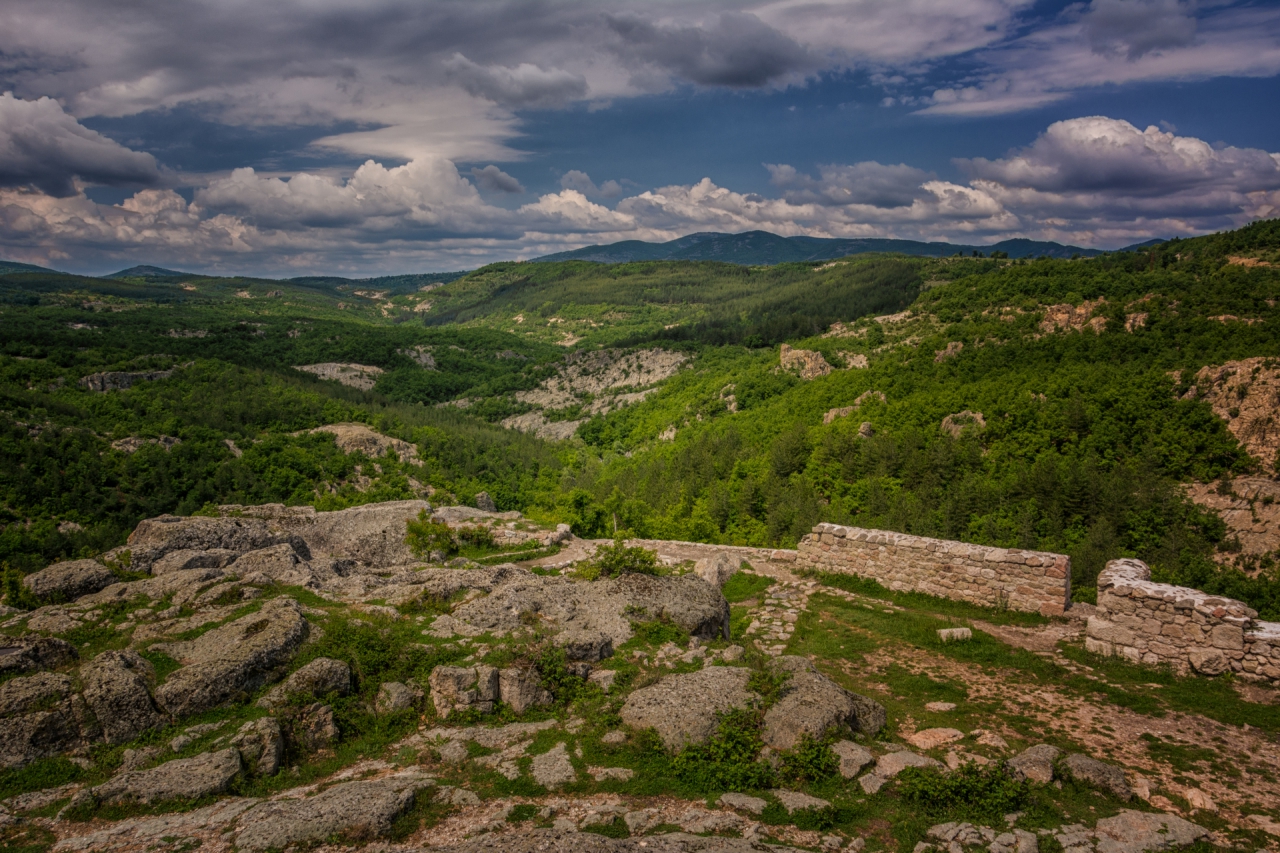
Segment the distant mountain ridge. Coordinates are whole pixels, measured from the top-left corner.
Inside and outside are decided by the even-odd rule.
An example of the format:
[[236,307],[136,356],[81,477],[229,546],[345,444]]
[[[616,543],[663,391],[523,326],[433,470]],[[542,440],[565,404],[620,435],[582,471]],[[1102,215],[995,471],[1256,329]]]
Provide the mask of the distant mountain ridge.
[[1010,258],[1040,257],[1067,258],[1072,256],[1091,257],[1106,253],[1101,250],[1019,238],[988,245],[974,245],[877,238],[821,238],[802,236],[784,237],[764,231],[751,231],[738,234],[715,232],[700,232],[663,243],[627,241],[604,245],[597,245],[535,258],[535,262],[585,260],[611,264],[650,260],[708,260],[750,265],[771,265],[780,263],[828,260],[862,253],[883,252],[939,257],[963,253],[970,256],[975,250],[987,255],[994,251],[1006,252]]
[[33,272],[52,273],[58,271],[36,265],[14,262],[0,260],[0,275],[4,275],[16,273]]

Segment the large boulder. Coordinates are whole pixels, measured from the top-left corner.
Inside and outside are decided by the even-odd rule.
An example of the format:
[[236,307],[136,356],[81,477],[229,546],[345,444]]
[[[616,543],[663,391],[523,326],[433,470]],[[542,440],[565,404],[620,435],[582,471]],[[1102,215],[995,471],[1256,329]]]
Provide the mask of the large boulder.
[[127,539],[131,555],[131,568],[140,571],[151,571],[154,563],[171,552],[224,550],[239,554],[288,541],[288,536],[281,531],[273,529],[269,522],[263,518],[194,516],[186,517],[164,515],[141,521]]
[[258,776],[270,776],[277,772],[284,754],[284,740],[282,730],[278,721],[271,717],[264,717],[244,724],[230,742],[239,752],[246,768]]
[[1127,801],[1133,798],[1133,792],[1122,769],[1081,754],[1071,754],[1063,761],[1063,765],[1076,780],[1110,792],[1119,799]]
[[242,828],[235,841],[237,849],[252,851],[276,849],[325,840],[335,835],[366,839],[387,834],[396,818],[413,806],[418,790],[435,785],[432,780],[413,773],[376,780],[341,783],[312,796],[300,799],[282,799],[260,803],[248,811],[239,822]]
[[267,601],[259,612],[249,614],[204,634],[193,640],[161,644],[154,647],[183,663],[156,691],[156,701],[166,712],[180,717],[200,712],[239,698],[280,677],[284,666],[308,635],[308,625],[297,602],[287,597]]
[[155,682],[154,668],[134,650],[103,652],[92,661],[82,666],[80,672],[85,700],[101,724],[106,741],[111,744],[119,744],[133,739],[147,730],[165,725],[168,721],[155,705],[148,687]]
[[147,770],[120,773],[107,782],[93,789],[92,793],[99,801],[115,804],[147,804],[173,800],[192,800],[226,791],[229,784],[242,769],[241,754],[233,747],[218,752],[201,754],[192,758],[175,760]]
[[542,685],[540,674],[536,669],[513,667],[499,671],[499,699],[511,708],[512,712],[518,715],[532,707],[552,705],[554,698]]
[[1058,748],[1048,744],[1038,744],[1007,760],[1006,766],[1014,778],[1019,781],[1028,781],[1039,784],[1049,784],[1054,779],[1054,764],[1062,752]]
[[1175,815],[1160,813],[1146,813],[1122,809],[1116,816],[1097,820],[1095,832],[1098,840],[1096,847],[1098,853],[1141,853],[1145,851],[1165,851],[1189,846],[1210,836],[1209,830]]
[[269,581],[280,585],[314,586],[318,583],[317,573],[293,544],[281,543],[245,553],[237,558],[227,569],[228,574],[241,578],[251,578],[256,581]]
[[74,693],[71,678],[63,674],[41,672],[30,676],[14,678],[0,685],[0,767],[8,768],[19,767],[37,759],[53,756],[78,747],[82,742],[82,725],[87,721],[82,702]]
[[817,671],[811,662],[802,657],[784,656],[771,662],[774,669],[790,674],[783,693],[765,715],[763,739],[767,745],[777,750],[793,749],[805,734],[820,739],[833,727],[847,727],[854,732],[874,736],[886,723],[886,710],[877,702],[846,690]]
[[510,565],[499,575],[482,571],[474,581],[457,576],[452,582],[460,587],[481,588],[489,594],[456,607],[452,613],[437,618],[431,630],[438,636],[493,634],[501,636],[524,629],[531,618],[560,633],[606,635],[615,647],[633,636],[632,621],[666,620],[703,639],[728,638],[729,607],[719,590],[697,576],[666,577],[627,573],[619,578],[585,582],[559,577],[543,577]]
[[57,668],[77,660],[79,656],[75,647],[68,642],[59,638],[26,636],[22,637],[12,637],[0,636],[0,675],[37,670],[49,670]]
[[151,564],[151,573],[157,577],[179,571],[187,571],[195,569],[219,569],[227,567],[237,559],[238,553],[229,549],[216,548],[205,550],[184,549],[169,552]]
[[718,726],[717,715],[733,709],[749,707],[759,700],[758,695],[747,689],[751,671],[741,668],[714,666],[692,673],[668,675],[655,684],[633,691],[619,713],[623,722],[636,729],[654,729],[669,750],[678,751],[687,745],[704,743],[715,734]]
[[23,585],[40,599],[72,601],[82,596],[97,592],[116,581],[114,574],[102,564],[90,559],[83,559],[56,563],[23,578]]
[[694,568],[694,573],[705,581],[719,589],[740,569],[740,562],[729,553],[724,551],[719,551],[710,557],[697,561]]
[[499,697],[500,674],[498,670],[489,666],[467,667],[436,666],[429,677],[430,696],[437,715],[445,719],[455,712],[476,711],[483,713],[491,713]]
[[285,681],[273,688],[257,702],[259,706],[271,708],[279,707],[287,702],[290,696],[304,696],[314,698],[322,698],[332,693],[342,696],[348,695],[352,688],[351,670],[346,663],[334,659],[321,657],[314,660],[295,671]]

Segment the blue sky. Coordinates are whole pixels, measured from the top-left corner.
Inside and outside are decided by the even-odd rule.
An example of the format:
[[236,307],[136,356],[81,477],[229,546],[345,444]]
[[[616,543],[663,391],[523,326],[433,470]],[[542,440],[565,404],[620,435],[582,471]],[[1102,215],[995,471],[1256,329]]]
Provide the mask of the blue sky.
[[461,268],[623,239],[664,240],[703,230],[992,242],[1021,236],[1109,249],[1152,237],[1205,233],[1280,213],[1280,4],[1221,0],[1091,0],[1075,3],[1010,0],[776,0],[772,2],[410,2],[406,0],[252,3],[244,2],[93,4],[83,0],[10,0],[0,19],[0,257],[98,273],[135,263],[276,276],[316,273],[360,275]]

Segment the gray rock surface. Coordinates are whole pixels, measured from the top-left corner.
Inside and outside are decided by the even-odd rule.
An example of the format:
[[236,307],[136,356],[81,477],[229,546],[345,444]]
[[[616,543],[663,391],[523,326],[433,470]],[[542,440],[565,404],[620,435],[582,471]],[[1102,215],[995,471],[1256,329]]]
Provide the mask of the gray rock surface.
[[235,550],[216,548],[204,550],[183,549],[169,552],[151,564],[151,572],[155,577],[175,572],[196,569],[224,568],[232,564],[239,555]]
[[831,748],[839,761],[839,772],[844,779],[854,779],[864,767],[873,763],[875,759],[871,752],[860,745],[848,740],[842,740],[832,744]]
[[245,813],[240,821],[241,830],[236,838],[236,846],[243,850],[282,849],[290,845],[324,840],[333,835],[367,838],[386,835],[396,818],[412,807],[419,790],[434,786],[434,781],[416,774],[374,780],[341,783],[312,796],[301,799],[284,799],[260,803]]
[[212,708],[242,696],[279,677],[282,668],[307,636],[308,626],[296,602],[286,597],[267,601],[259,612],[250,614],[206,633],[193,640],[160,644],[154,647],[185,664],[156,690],[156,700],[163,709],[176,716],[185,716]]
[[740,568],[740,562],[727,552],[721,551],[710,557],[697,561],[693,573],[719,590]]
[[150,692],[150,686],[155,680],[155,672],[152,665],[133,650],[103,652],[80,669],[84,699],[101,724],[106,741],[111,744],[119,744],[133,739],[145,731],[166,725],[169,719],[157,708]]
[[345,662],[321,657],[308,663],[291,674],[281,683],[270,690],[257,703],[260,707],[275,708],[283,706],[291,696],[301,696],[320,699],[332,694],[347,696],[352,690],[351,670]]
[[578,661],[597,662],[613,655],[613,643],[610,636],[600,631],[579,629],[565,631],[557,635],[555,639],[556,644],[564,649],[569,660]]
[[437,636],[476,635],[486,632],[505,635],[525,628],[530,616],[561,632],[598,632],[607,635],[615,647],[633,636],[631,622],[665,619],[703,639],[727,637],[729,608],[720,591],[696,576],[664,577],[635,574],[591,582],[576,581],[569,578],[540,576],[511,566],[494,582],[495,572],[480,570],[474,579],[463,577],[473,571],[457,571],[452,581],[459,588],[482,589],[490,594],[458,606],[452,613],[437,618],[432,629]]
[[499,696],[499,670],[489,666],[468,667],[436,666],[429,677],[429,686],[432,703],[438,716],[446,719],[451,713],[474,710],[483,713],[491,713]]
[[717,804],[759,815],[767,807],[768,802],[761,798],[731,791],[720,796]]
[[118,804],[148,804],[170,800],[193,799],[224,792],[233,778],[243,769],[240,754],[234,747],[217,752],[205,753],[191,758],[174,760],[147,770],[121,773],[107,782],[93,789],[93,795],[100,801]]
[[281,727],[278,721],[271,717],[264,717],[244,724],[230,742],[239,752],[247,770],[258,776],[270,776],[277,772],[284,754],[284,741]]
[[1074,779],[1107,791],[1123,801],[1132,800],[1133,792],[1122,769],[1081,754],[1071,754],[1062,763]]
[[340,734],[332,707],[318,703],[314,703],[304,709],[297,715],[293,729],[299,743],[306,751],[313,752],[329,747],[339,739]]
[[536,669],[511,667],[500,671],[498,682],[498,695],[501,701],[508,705],[515,714],[522,714],[531,707],[546,706],[554,703],[554,698],[542,685],[540,675]]
[[23,585],[34,594],[42,599],[53,599],[73,601],[82,596],[97,592],[116,581],[115,574],[92,558],[56,563],[23,578]]
[[817,671],[811,662],[804,658],[784,655],[774,660],[771,666],[791,674],[782,695],[765,715],[763,738],[767,745],[777,750],[793,749],[805,734],[821,739],[831,727],[848,726],[852,731],[874,736],[885,724],[886,712],[883,706],[873,700],[847,691]]
[[16,637],[0,636],[0,674],[54,669],[78,660],[79,656],[74,646],[61,638],[30,636]]
[[386,682],[381,684],[375,702],[375,708],[378,714],[390,714],[412,709],[425,697],[423,691],[419,689],[400,682]]
[[577,779],[576,773],[569,758],[566,743],[562,742],[555,745],[550,751],[534,757],[531,763],[531,774],[537,783],[550,790],[554,790]]
[[734,708],[748,707],[760,698],[746,687],[751,673],[747,669],[716,666],[691,673],[670,675],[651,685],[632,692],[620,711],[621,721],[636,729],[653,728],[669,750],[678,751],[686,745],[703,743],[715,733],[718,724],[717,715]]
[[40,672],[29,676],[17,677],[0,684],[0,718],[18,715],[53,706],[66,699],[71,694],[73,687],[71,678],[65,674]]
[[1210,834],[1208,830],[1174,815],[1159,813],[1146,813],[1123,809],[1117,816],[1099,820],[1096,825],[1097,853],[1143,853],[1147,851],[1162,851],[1186,846],[1207,838]]
[[771,844],[749,838],[708,837],[679,833],[651,835],[621,839],[610,838],[594,833],[579,833],[573,829],[538,829],[524,834],[487,835],[448,846],[433,848],[434,853],[800,853],[799,849]]
[[902,750],[881,756],[876,762],[875,775],[883,779],[890,779],[908,767],[936,768],[944,771],[946,766],[932,758],[916,754],[906,750]]
[[790,814],[797,810],[812,809],[821,809],[830,806],[829,801],[818,798],[799,792],[783,789],[775,789],[770,792],[786,810]]
[[1006,765],[1015,779],[1042,784],[1049,784],[1054,779],[1054,763],[1062,752],[1050,744],[1038,744],[1007,760]]
[[[62,694],[43,688],[28,692],[21,684],[17,687],[27,694],[24,698],[32,700],[27,706],[27,711],[0,719],[0,769],[21,767],[37,759],[51,757],[78,747],[85,741],[81,731],[87,721],[83,701],[79,696]],[[13,692],[14,681],[25,681],[19,677],[4,684],[2,688],[9,688],[6,700],[15,705],[19,703]]]

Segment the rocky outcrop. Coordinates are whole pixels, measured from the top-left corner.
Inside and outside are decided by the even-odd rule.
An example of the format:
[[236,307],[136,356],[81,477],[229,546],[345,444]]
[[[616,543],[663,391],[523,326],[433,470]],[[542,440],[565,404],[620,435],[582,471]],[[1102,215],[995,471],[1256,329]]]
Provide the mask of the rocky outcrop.
[[1060,331],[1081,331],[1087,327],[1097,333],[1103,332],[1107,321],[1103,316],[1096,316],[1098,311],[1108,303],[1103,297],[1092,301],[1084,299],[1079,307],[1066,303],[1046,306],[1044,316],[1041,321],[1040,328],[1043,333],[1052,333]]
[[26,576],[23,580],[23,585],[40,599],[73,601],[82,596],[96,592],[117,581],[114,574],[102,564],[90,559],[53,563],[44,569]]
[[1239,551],[1214,551],[1214,560],[1226,564],[1235,564],[1246,571],[1250,569],[1248,558],[1267,555],[1280,550],[1280,482],[1264,477],[1238,477],[1224,483],[1220,481],[1205,484],[1193,483],[1185,486],[1188,497],[1197,504],[1216,513],[1227,526],[1227,541],[1235,540],[1240,546]]
[[792,348],[787,344],[783,343],[780,347],[780,365],[783,370],[796,370],[800,378],[807,381],[822,377],[831,373],[833,369],[820,352]]
[[75,661],[79,656],[74,646],[61,638],[28,636],[19,637],[0,636],[0,674],[55,669]]
[[1055,763],[1061,753],[1059,749],[1049,744],[1040,744],[1031,747],[1006,761],[1006,766],[1015,779],[1028,781],[1039,784],[1048,784],[1053,781]]
[[147,730],[165,725],[169,720],[155,705],[148,687],[155,682],[154,668],[134,650],[103,652],[92,661],[82,666],[80,672],[85,700],[101,724],[106,741],[111,744],[123,743],[133,739]]
[[208,632],[193,640],[161,644],[154,647],[185,664],[155,691],[158,704],[169,713],[180,717],[206,710],[240,697],[280,677],[280,670],[307,636],[308,626],[296,602],[288,598],[278,598],[267,602],[262,609]]
[[972,428],[976,430],[985,429],[986,423],[983,413],[966,410],[961,412],[946,416],[942,421],[940,427],[942,431],[953,438],[959,438],[966,428]]
[[489,595],[456,607],[452,613],[437,618],[431,630],[436,636],[473,635],[490,632],[502,637],[527,626],[530,618],[558,632],[578,631],[605,634],[616,647],[633,636],[632,622],[664,619],[699,637],[706,639],[727,637],[729,606],[718,590],[696,576],[663,577],[628,573],[618,578],[584,583],[561,577],[543,577],[511,566],[497,583],[488,583],[483,575],[476,580],[488,586]]
[[101,393],[118,390],[125,390],[140,382],[147,381],[154,381],[167,378],[173,375],[175,368],[171,368],[167,370],[157,371],[127,372],[113,371],[95,373],[81,378],[78,383],[80,387],[92,392]]
[[886,708],[873,700],[845,690],[817,671],[813,664],[805,658],[784,655],[772,661],[771,666],[777,671],[787,673],[789,677],[783,688],[783,694],[764,715],[763,741],[777,751],[794,749],[804,736],[821,739],[832,729],[847,728],[856,733],[875,736],[886,723]]
[[432,849],[438,853],[800,853],[800,849],[765,842],[756,838],[708,837],[682,833],[647,835],[628,838],[611,838],[593,833],[583,833],[567,829],[539,829],[528,833],[493,835]]
[[727,552],[720,551],[710,557],[696,562],[693,573],[718,589],[722,587],[740,568],[740,562]]
[[400,682],[385,682],[380,685],[375,702],[375,709],[378,714],[393,714],[412,709],[421,702],[425,693],[419,688]]
[[386,835],[396,818],[412,807],[418,791],[435,785],[435,781],[414,773],[371,781],[360,781],[338,784],[312,796],[301,799],[286,799],[260,803],[245,813],[240,822],[242,828],[235,840],[238,849],[254,851],[276,849],[323,840],[336,835],[365,839]]
[[1184,394],[1184,399],[1202,399],[1209,403],[1215,413],[1227,423],[1227,428],[1250,453],[1259,460],[1266,471],[1273,472],[1280,446],[1280,421],[1276,417],[1276,402],[1280,397],[1280,362],[1272,358],[1256,357],[1202,368],[1195,376],[1194,385]]
[[206,753],[192,758],[174,760],[145,771],[126,771],[92,790],[92,794],[99,801],[116,804],[149,804],[172,800],[192,800],[226,791],[231,781],[243,769],[240,754],[234,747],[212,753]]
[[383,456],[389,450],[395,453],[400,461],[417,460],[418,454],[416,446],[408,442],[379,433],[360,423],[346,422],[326,425],[310,430],[311,434],[324,433],[333,435],[338,448],[347,454],[359,452],[372,459]]
[[317,363],[297,366],[297,370],[313,374],[321,379],[331,380],[347,386],[366,391],[373,389],[380,375],[384,372],[381,367],[351,363]]
[[14,678],[0,684],[0,767],[7,768],[21,767],[35,760],[59,754],[79,747],[85,739],[81,729],[88,721],[82,699],[73,693],[72,680],[67,675],[41,672],[34,675]]
[[285,744],[281,727],[278,721],[271,717],[264,717],[244,724],[230,741],[230,745],[238,750],[246,769],[255,775],[262,776],[274,775],[278,770],[283,757]]
[[349,694],[352,688],[352,680],[350,668],[346,663],[329,658],[317,658],[297,670],[280,684],[274,687],[257,702],[260,707],[275,708],[284,705],[292,695],[314,698],[323,698],[331,694],[342,696]]
[[1071,754],[1062,763],[1073,779],[1106,791],[1124,801],[1133,799],[1133,792],[1122,769],[1081,754]]
[[713,666],[694,673],[669,675],[654,684],[632,692],[620,712],[621,721],[635,729],[654,729],[668,750],[677,751],[690,744],[701,744],[714,735],[718,725],[717,715],[733,709],[749,707],[759,701],[759,697],[747,687],[751,671],[743,668]]
[[500,670],[488,666],[466,667],[438,666],[432,672],[429,678],[431,700],[437,714],[443,719],[456,712],[475,711],[481,713],[491,713],[499,701],[506,703],[517,715],[532,707],[550,705],[553,701],[552,695],[542,687],[540,676],[536,670],[514,667]]

